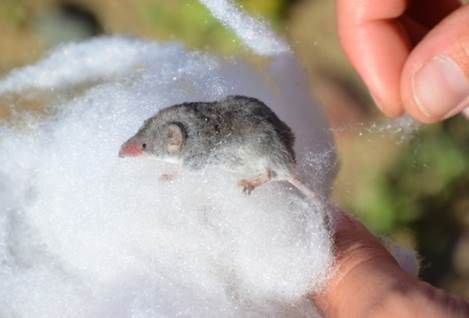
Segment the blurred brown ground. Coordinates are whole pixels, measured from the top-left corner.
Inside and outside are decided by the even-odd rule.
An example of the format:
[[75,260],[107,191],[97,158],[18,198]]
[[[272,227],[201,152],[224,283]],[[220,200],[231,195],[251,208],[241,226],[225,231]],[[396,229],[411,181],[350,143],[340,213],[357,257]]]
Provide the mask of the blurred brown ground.
[[[321,101],[335,135],[341,162],[341,166],[334,192],[334,200],[357,215],[379,234],[385,234],[405,245],[418,249],[424,259],[424,278],[435,284],[469,297],[469,196],[465,190],[469,178],[467,164],[448,177],[441,177],[431,168],[436,159],[442,161],[443,172],[454,163],[436,156],[424,156],[423,164],[431,167],[426,170],[421,168],[420,159],[427,149],[448,145],[450,150],[440,149],[450,154],[468,134],[467,125],[458,120],[423,132],[410,145],[402,142],[400,136],[383,134],[369,128],[386,122],[374,107],[364,87],[343,56],[335,34],[334,0],[322,0],[285,1],[280,0],[246,0],[241,2],[244,8],[271,21],[278,30],[284,31],[295,49],[310,79],[315,98]],[[79,40],[95,35],[116,33],[158,40],[179,40],[191,47],[215,51],[221,54],[231,54],[239,49],[233,35],[222,27],[194,0],[171,1],[167,0],[1,0],[0,5],[0,74],[35,61],[48,49],[64,41]],[[8,105],[13,102],[26,109],[39,110],[44,100],[30,100],[20,97],[0,97],[0,118],[9,116]],[[414,195],[420,185],[409,186],[413,180],[430,180],[432,184],[443,184],[438,188]],[[425,143],[430,138],[434,138],[436,145]]]

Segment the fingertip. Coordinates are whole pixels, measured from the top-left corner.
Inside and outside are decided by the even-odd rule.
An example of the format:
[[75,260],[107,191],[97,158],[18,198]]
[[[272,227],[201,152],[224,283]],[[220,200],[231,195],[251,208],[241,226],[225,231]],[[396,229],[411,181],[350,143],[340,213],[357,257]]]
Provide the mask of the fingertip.
[[469,107],[469,57],[467,53],[469,49],[469,28],[466,22],[469,17],[469,7],[464,7],[450,15],[433,29],[419,44],[411,53],[403,69],[401,80],[401,96],[406,112],[422,123],[434,123],[454,116],[462,112]]
[[451,55],[439,54],[428,60],[420,67],[410,72],[408,77],[402,80],[403,85],[402,89],[403,99],[406,103],[406,109],[410,114],[423,123],[431,123],[443,120],[452,117],[461,112],[469,106],[469,81],[464,69]]
[[403,111],[400,88],[400,83],[402,70],[411,48],[411,41],[401,25],[397,18],[405,12],[407,3],[403,0],[396,1],[386,0],[359,0],[355,1],[343,0],[337,0],[337,14],[339,39],[347,57],[369,90],[376,105],[386,116],[395,117],[402,115]]
[[388,103],[377,97],[372,93],[370,93],[375,105],[385,116],[393,118],[400,117],[404,112],[402,105],[399,100],[398,102],[392,103]]
[[387,108],[385,112],[383,109],[381,109],[385,116],[392,118],[396,118],[401,117],[404,113],[404,111],[402,107],[400,106],[401,107]]

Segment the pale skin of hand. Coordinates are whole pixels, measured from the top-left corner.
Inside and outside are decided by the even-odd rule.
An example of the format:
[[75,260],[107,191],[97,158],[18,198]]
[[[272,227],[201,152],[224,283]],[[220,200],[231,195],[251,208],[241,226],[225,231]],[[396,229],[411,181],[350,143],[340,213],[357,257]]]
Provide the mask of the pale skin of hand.
[[336,223],[335,246],[336,262],[334,268],[334,274],[323,291],[310,296],[311,301],[315,304],[325,317],[338,318],[370,317],[377,318],[401,318],[429,317],[436,318],[469,317],[469,304],[462,299],[447,293],[419,280],[403,271],[394,259],[383,246],[364,226],[354,219],[339,211]]
[[378,107],[387,115],[393,117],[407,113],[423,123],[434,123],[463,112],[469,115],[469,22],[469,5],[464,6],[457,0],[336,0],[338,31],[340,41],[346,55],[368,88]]

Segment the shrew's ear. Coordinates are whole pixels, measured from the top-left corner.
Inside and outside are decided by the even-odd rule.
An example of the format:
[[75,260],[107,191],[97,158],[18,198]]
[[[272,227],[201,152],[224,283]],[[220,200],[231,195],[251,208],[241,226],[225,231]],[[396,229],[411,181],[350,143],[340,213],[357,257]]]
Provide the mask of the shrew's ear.
[[178,123],[172,123],[167,126],[166,133],[166,138],[167,142],[166,146],[169,153],[175,153],[180,151],[181,150],[186,138],[185,134],[184,127],[182,124]]

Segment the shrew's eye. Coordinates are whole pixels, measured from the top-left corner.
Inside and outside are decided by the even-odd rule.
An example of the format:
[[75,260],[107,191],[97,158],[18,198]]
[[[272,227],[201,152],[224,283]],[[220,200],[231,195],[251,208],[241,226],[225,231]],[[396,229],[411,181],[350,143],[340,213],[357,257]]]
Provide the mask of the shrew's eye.
[[142,145],[142,149],[146,149],[146,145],[147,147],[146,143],[143,143]]

